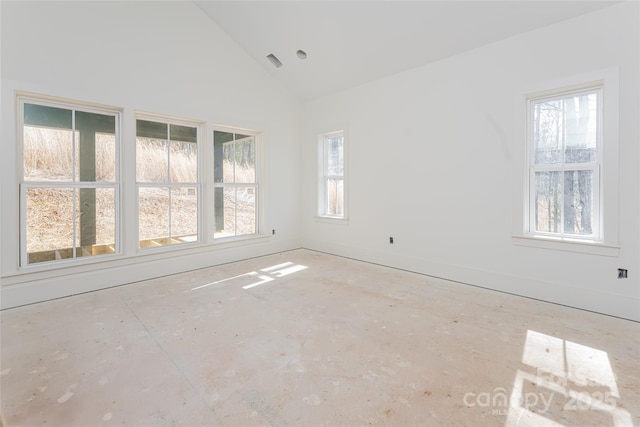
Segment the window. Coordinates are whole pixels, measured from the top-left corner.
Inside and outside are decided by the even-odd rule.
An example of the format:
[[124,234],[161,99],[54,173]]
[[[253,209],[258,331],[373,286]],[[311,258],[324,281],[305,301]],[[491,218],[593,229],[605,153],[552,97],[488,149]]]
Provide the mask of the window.
[[136,172],[138,191],[139,248],[149,248],[188,243],[198,241],[199,229],[199,199],[200,189],[198,167],[198,126],[187,123],[156,120],[136,119]]
[[601,240],[600,218],[601,214],[600,182],[602,147],[602,86],[595,86],[572,92],[557,92],[553,95],[528,99],[529,169],[529,233],[535,235],[576,239]]
[[243,130],[225,129],[214,130],[214,190],[215,224],[214,238],[221,238],[254,235],[258,233],[258,200],[259,192],[257,156],[258,145],[257,135]]
[[20,97],[18,103],[21,114],[21,134],[23,161],[20,191],[21,221],[21,266],[112,254],[120,252],[118,235],[119,223],[119,112],[39,99]]
[[340,218],[345,218],[345,206],[344,202],[345,198],[344,161],[344,133],[341,131],[322,135],[320,139],[320,167],[319,200],[319,215],[327,217]]

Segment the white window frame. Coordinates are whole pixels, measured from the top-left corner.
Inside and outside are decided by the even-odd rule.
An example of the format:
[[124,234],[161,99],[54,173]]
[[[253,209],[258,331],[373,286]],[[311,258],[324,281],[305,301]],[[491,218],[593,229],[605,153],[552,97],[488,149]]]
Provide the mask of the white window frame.
[[[219,188],[254,187],[255,205],[255,228],[254,233],[215,237],[216,228],[215,221],[215,215],[216,209],[214,196],[212,205],[213,207],[211,214],[213,219],[213,242],[219,244],[234,241],[252,239],[263,235],[264,226],[263,211],[263,181],[262,168],[263,158],[262,149],[263,141],[263,133],[260,131],[236,127],[221,125],[214,125],[211,134],[213,136],[215,132],[221,132],[245,135],[253,137],[255,146],[255,183],[226,182],[215,182],[215,177],[213,181],[213,194]],[[215,176],[215,157],[211,155],[212,163],[212,170]],[[235,144],[237,140],[227,142],[222,145]],[[212,152],[215,152],[214,143],[214,139],[212,136]]]
[[[138,182],[137,177],[137,164],[134,164],[134,176],[136,176],[136,206],[135,210],[136,214],[136,251],[143,253],[168,251],[182,249],[186,247],[197,245],[203,242],[203,232],[202,209],[204,196],[202,182],[202,173],[203,151],[202,132],[204,124],[198,121],[155,114],[139,112],[135,114],[134,125],[138,120],[142,120],[172,125],[190,127],[196,128],[197,136],[196,142],[197,148],[197,182],[179,183],[170,181],[170,174],[167,182]],[[195,241],[181,243],[177,245],[171,244],[154,247],[148,247],[144,248],[140,247],[140,236],[139,223],[140,219],[139,210],[139,202],[140,188],[158,188],[158,187],[171,189],[176,188],[189,188],[196,187],[198,199],[197,204],[197,237]],[[169,216],[169,238],[171,238],[171,210]],[[134,131],[134,142],[137,138],[137,132]],[[170,162],[168,166],[170,172]],[[133,152],[137,152],[136,148]]]
[[[19,175],[19,198],[20,247],[19,264],[19,269],[39,270],[74,265],[89,264],[102,261],[106,258],[110,259],[122,254],[121,233],[121,194],[122,190],[121,167],[121,133],[122,111],[116,108],[100,105],[42,95],[23,93],[17,93],[16,99],[17,123],[17,134],[19,161],[18,169]],[[69,110],[73,113],[73,123],[75,128],[75,112],[78,111],[113,116],[115,120],[115,182],[88,181],[82,182],[74,175],[71,181],[26,181],[24,174],[24,104],[30,104]],[[28,262],[29,255],[27,251],[27,207],[26,196],[29,188],[50,188],[79,190],[85,188],[99,189],[104,188],[114,190],[115,229],[114,244],[114,252],[89,256],[76,257],[75,252],[73,257],[56,260],[33,263]],[[77,238],[77,231],[74,225],[73,236],[74,243]],[[75,139],[75,132],[72,132],[72,138]],[[74,211],[76,202],[74,197]]]
[[[521,172],[515,172],[514,189],[514,224],[512,241],[514,245],[615,257],[619,256],[619,227],[618,223],[619,201],[619,178],[618,174],[619,154],[618,148],[619,110],[619,69],[612,68],[530,85],[521,91],[514,106],[517,126],[523,129],[521,148],[516,150],[514,167]],[[584,163],[568,164],[564,170],[575,170],[584,169],[595,170],[594,183],[599,179],[599,185],[593,186],[593,197],[599,201],[599,208],[594,204],[594,232],[592,236],[560,235],[533,231],[535,194],[533,190],[533,138],[529,107],[532,101],[570,95],[587,91],[594,88],[600,88],[599,113],[599,140],[596,165]],[[559,165],[549,165],[551,171]]]
[[[550,96],[529,97],[527,104],[527,139],[529,163],[529,184],[528,188],[529,198],[529,227],[527,231],[527,235],[552,237],[563,240],[567,239],[584,240],[601,242],[601,205],[600,194],[601,190],[600,171],[603,150],[602,131],[603,120],[602,83],[580,90],[559,91]],[[533,105],[537,102],[558,100],[573,96],[586,95],[586,94],[596,93],[597,99],[596,119],[597,123],[596,146],[596,161],[592,163],[571,163],[535,164],[535,153],[533,117]],[[536,203],[535,198],[536,192],[535,173],[540,172],[566,172],[579,170],[591,171],[593,184],[592,189],[593,206],[591,214],[592,218],[592,234],[584,236],[566,233],[564,229],[564,206],[562,207],[560,223],[561,231],[556,233],[536,230],[535,217]]]
[[[318,205],[317,215],[319,219],[323,219],[337,221],[346,221],[348,217],[347,194],[347,145],[346,132],[342,130],[319,134],[318,141],[318,194],[317,207]],[[343,171],[342,175],[338,175],[328,174],[328,141],[337,136],[342,137],[343,149]],[[328,181],[331,179],[342,179],[343,183],[343,196],[342,205],[343,207],[342,214],[330,214],[328,207],[329,199],[328,190]]]

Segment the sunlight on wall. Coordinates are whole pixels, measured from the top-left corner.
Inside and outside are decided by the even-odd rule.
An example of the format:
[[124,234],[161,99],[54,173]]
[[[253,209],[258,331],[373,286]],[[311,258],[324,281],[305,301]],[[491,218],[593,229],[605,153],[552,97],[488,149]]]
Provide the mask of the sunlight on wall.
[[193,291],[209,287],[227,286],[232,284],[241,285],[243,289],[249,289],[275,280],[282,277],[307,269],[309,267],[302,265],[289,262],[284,263],[264,268],[258,272],[254,271],[220,280],[193,288],[185,292]]
[[617,406],[620,395],[608,354],[604,351],[534,331],[528,330],[521,362],[532,369],[517,371],[510,399],[506,426],[561,426],[565,424],[582,423],[588,419],[605,425],[622,426],[632,426],[631,414]]

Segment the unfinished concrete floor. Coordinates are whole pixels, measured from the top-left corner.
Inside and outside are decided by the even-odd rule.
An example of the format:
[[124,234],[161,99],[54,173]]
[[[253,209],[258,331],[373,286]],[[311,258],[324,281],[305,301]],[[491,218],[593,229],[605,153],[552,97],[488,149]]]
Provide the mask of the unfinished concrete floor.
[[85,426],[346,425],[428,425],[506,426],[585,425],[640,425],[640,324],[632,322],[305,250],[298,250],[9,310],[3,311],[1,360],[2,408],[9,426]]

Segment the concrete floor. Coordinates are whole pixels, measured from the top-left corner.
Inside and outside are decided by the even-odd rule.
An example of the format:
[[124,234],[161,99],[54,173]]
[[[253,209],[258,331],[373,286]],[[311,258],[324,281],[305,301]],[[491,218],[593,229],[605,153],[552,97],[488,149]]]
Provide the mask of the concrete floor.
[[632,322],[305,250],[298,250],[39,304],[3,311],[1,362],[2,407],[8,426],[83,426],[346,425],[460,425],[473,426],[640,425],[640,324]]

